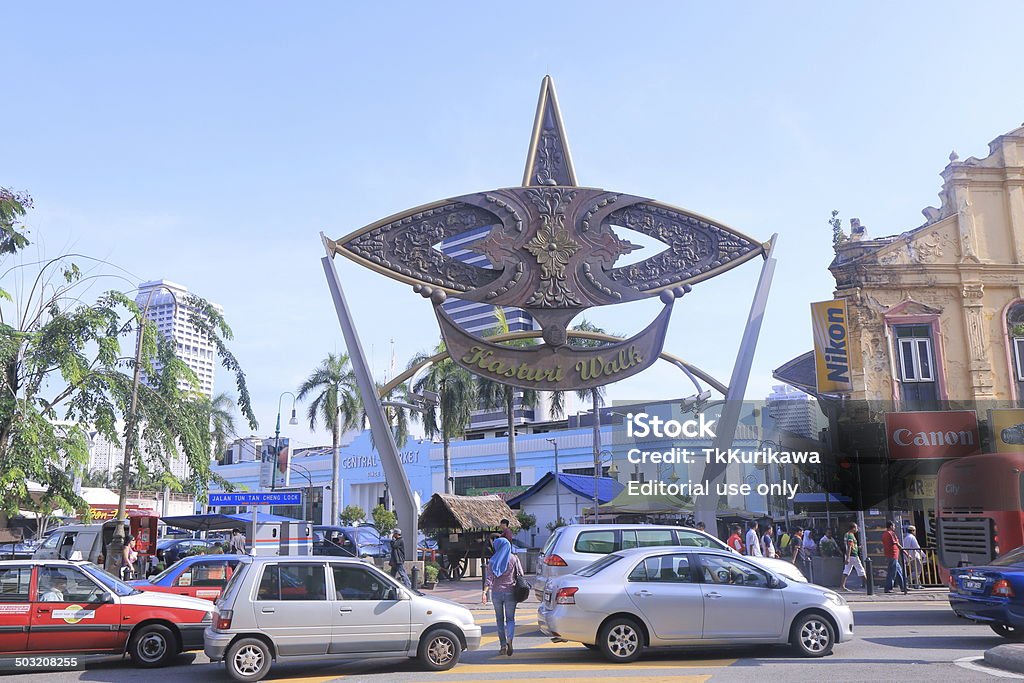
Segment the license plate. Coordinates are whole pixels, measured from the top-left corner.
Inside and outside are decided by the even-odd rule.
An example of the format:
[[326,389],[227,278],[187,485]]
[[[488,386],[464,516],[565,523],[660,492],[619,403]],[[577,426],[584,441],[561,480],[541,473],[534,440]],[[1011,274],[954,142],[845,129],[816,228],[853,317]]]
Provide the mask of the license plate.
[[962,585],[965,590],[978,591],[983,590],[984,583],[981,581],[964,580]]
[[545,590],[544,595],[544,602],[551,604],[550,603],[552,594],[550,590]]

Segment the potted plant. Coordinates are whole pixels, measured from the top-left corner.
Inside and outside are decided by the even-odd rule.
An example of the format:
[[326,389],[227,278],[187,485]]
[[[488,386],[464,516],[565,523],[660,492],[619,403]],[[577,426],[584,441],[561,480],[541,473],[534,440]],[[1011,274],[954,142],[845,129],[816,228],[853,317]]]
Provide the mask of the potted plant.
[[427,562],[424,566],[424,579],[423,584],[421,587],[425,589],[431,589],[435,587],[438,579],[440,569],[438,564],[434,562]]

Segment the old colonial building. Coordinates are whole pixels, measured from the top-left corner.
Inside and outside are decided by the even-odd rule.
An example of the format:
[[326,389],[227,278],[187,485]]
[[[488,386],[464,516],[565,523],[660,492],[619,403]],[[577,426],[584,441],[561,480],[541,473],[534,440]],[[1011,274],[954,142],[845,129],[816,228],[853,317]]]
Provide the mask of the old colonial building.
[[939,206],[924,209],[925,223],[900,234],[875,238],[854,218],[849,236],[839,235],[830,269],[837,283],[833,296],[847,307],[845,347],[849,360],[849,389],[839,392],[819,391],[813,351],[790,361],[775,371],[776,378],[816,396],[829,421],[826,442],[832,454],[833,490],[847,494],[876,528],[887,516],[915,523],[922,545],[934,544],[937,512],[936,474],[943,463],[974,453],[996,450],[1005,425],[988,428],[993,409],[1012,423],[1017,416],[1004,409],[1024,407],[1024,130],[1024,126],[992,140],[987,157],[960,160],[954,152],[943,172]]

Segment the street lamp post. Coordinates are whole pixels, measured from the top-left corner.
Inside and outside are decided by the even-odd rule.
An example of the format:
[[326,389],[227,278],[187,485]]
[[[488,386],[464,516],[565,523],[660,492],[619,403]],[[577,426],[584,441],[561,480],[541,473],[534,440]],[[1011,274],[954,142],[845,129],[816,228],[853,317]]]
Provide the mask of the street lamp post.
[[612,459],[613,455],[611,451],[607,450],[602,450],[595,455],[594,482],[594,523],[599,524],[599,495],[598,491],[599,481],[602,474],[601,470],[606,457],[611,461],[611,466],[609,470],[609,474],[614,477],[619,473]]
[[[296,399],[294,394],[289,391],[280,393],[275,432],[275,460],[280,458],[279,440],[281,428],[281,404],[284,396],[289,394],[292,398],[292,404],[291,417],[289,421],[289,425],[298,425],[295,406]],[[275,463],[271,479],[271,491],[275,491],[276,479],[276,470],[279,463]]]
[[553,445],[554,453],[554,457],[556,510],[556,524],[560,524],[562,520],[560,509],[560,488],[559,471],[558,448],[557,440],[553,438],[547,438],[546,440]]

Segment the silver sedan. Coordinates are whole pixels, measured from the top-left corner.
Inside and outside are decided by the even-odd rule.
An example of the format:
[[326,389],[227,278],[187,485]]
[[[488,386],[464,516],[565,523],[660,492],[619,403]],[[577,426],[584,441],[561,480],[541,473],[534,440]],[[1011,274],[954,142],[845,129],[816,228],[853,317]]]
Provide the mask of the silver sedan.
[[633,662],[645,647],[696,645],[790,644],[805,657],[820,657],[830,653],[835,643],[852,640],[854,629],[853,614],[841,594],[813,584],[795,582],[735,554],[714,549],[642,548],[615,552],[574,573],[548,582],[538,613],[540,629],[554,640],[575,641],[600,650],[611,662]]

